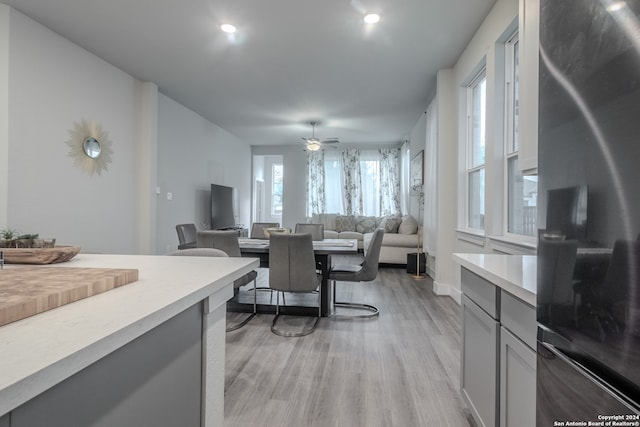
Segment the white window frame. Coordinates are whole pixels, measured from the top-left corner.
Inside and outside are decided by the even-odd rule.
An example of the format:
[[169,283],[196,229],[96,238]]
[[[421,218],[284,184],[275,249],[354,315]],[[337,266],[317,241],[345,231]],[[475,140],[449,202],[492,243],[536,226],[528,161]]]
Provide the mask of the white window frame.
[[514,140],[514,127],[515,127],[513,110],[514,110],[515,89],[514,74],[514,66],[515,59],[514,46],[520,43],[517,30],[505,43],[505,76],[504,74],[505,84],[505,151],[507,155],[515,152],[517,156],[518,148],[518,141],[516,137]]
[[[504,149],[503,172],[504,182],[503,195],[503,235],[507,238],[525,243],[536,244],[536,237],[527,235],[514,233],[509,231],[509,163],[512,160],[519,157],[519,139],[517,135],[514,135],[515,125],[514,102],[516,97],[514,76],[515,58],[515,46],[518,44],[520,69],[522,65],[522,52],[519,37],[519,33],[517,30],[505,41],[505,53],[504,94],[505,98],[504,103]],[[518,121],[520,121],[519,106],[518,104]],[[518,99],[521,102],[520,96]]]
[[[465,117],[466,139],[465,143],[466,149],[465,180],[465,217],[464,219],[465,229],[483,233],[485,232],[487,218],[485,216],[485,221],[482,228],[472,227],[470,223],[470,194],[471,190],[469,185],[471,174],[477,172],[484,171],[485,175],[485,186],[486,184],[486,169],[487,161],[486,138],[486,108],[487,110],[486,99],[487,94],[485,89],[485,103],[484,107],[485,121],[483,128],[484,134],[485,144],[484,163],[473,166],[473,119],[472,121],[474,99],[473,92],[479,83],[483,81],[487,84],[486,66],[484,64],[481,68],[469,82],[466,87],[466,106]],[[483,196],[486,201],[486,195]]]

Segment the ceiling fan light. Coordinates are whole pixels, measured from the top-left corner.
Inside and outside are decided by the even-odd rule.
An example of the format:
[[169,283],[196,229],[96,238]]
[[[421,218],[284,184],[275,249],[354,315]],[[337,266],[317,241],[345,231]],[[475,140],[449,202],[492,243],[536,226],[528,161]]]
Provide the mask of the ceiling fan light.
[[307,149],[311,151],[316,151],[320,149],[320,145],[318,142],[314,141],[310,141],[307,145]]
[[374,24],[379,22],[380,20],[380,15],[375,13],[369,13],[364,16],[364,22],[368,24]]
[[237,29],[236,28],[234,25],[228,24],[222,24],[220,28],[223,31],[230,34],[235,33]]

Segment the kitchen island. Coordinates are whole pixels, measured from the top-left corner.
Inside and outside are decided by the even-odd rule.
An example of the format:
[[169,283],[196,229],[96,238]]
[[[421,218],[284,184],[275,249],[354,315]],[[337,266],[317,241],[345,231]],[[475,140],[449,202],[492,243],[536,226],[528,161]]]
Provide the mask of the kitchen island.
[[[233,280],[256,268],[259,260],[248,258],[223,258],[79,254],[69,262],[48,266],[95,268],[138,269],[138,281],[0,327],[0,425],[13,427],[46,425],[129,426],[222,425],[223,417],[226,301],[233,296]],[[7,265],[4,269],[20,269],[20,265]]]
[[532,256],[489,254],[454,254],[454,260],[461,265],[462,315],[463,335],[461,357],[461,393],[478,425],[508,427],[535,427],[536,379],[536,316],[537,258]]

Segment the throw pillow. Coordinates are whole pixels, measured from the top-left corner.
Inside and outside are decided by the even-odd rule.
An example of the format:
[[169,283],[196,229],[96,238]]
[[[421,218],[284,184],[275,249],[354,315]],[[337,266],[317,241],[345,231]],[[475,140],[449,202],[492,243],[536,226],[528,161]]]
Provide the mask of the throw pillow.
[[398,228],[398,234],[415,234],[418,229],[418,223],[412,216],[408,215],[402,218],[402,221]]
[[312,223],[317,224],[323,224],[325,230],[335,230],[335,219],[338,214],[330,213],[322,213],[320,214],[313,214],[312,219]]
[[355,219],[355,231],[362,233],[368,233],[373,232],[377,228],[378,224],[378,218],[371,216],[357,216]]
[[398,233],[398,228],[402,221],[402,217],[394,215],[385,216],[379,227],[385,229],[385,233]]
[[335,218],[335,232],[351,231],[355,231],[355,223],[353,215],[337,215]]

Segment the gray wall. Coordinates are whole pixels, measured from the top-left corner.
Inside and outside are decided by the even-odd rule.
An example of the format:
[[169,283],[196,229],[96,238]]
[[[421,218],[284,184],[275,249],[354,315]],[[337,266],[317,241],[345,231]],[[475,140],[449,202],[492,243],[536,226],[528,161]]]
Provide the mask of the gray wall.
[[251,146],[251,153],[254,155],[281,155],[283,159],[284,170],[283,195],[284,211],[281,225],[284,227],[294,228],[295,224],[299,222],[306,222],[305,216],[306,182],[306,154],[301,146]]
[[[139,163],[140,136],[142,132],[139,107],[142,102],[142,83],[16,11],[1,4],[0,15],[7,19],[10,25],[0,27],[1,38],[8,42],[9,55],[7,62],[0,62],[5,79],[2,83],[8,87],[7,110],[3,119],[7,124],[8,133],[0,135],[0,157],[6,158],[6,166],[0,172],[7,187],[6,195],[0,192],[1,228],[10,227],[25,233],[39,233],[44,237],[56,237],[58,244],[80,245],[85,252],[138,253],[138,234],[140,209],[149,209],[139,205]],[[82,119],[95,120],[107,131],[114,152],[107,171],[91,177],[78,169],[68,155],[69,130]]]
[[[238,222],[248,223],[250,211],[251,155],[247,144],[162,94],[154,83],[141,82],[6,5],[0,6],[0,53],[0,229],[8,227],[57,239],[57,244],[78,245],[85,252],[112,253],[164,253],[177,247],[176,223],[192,222],[202,227],[208,223],[208,188],[212,182],[237,188]],[[68,153],[69,130],[83,119],[97,122],[106,130],[113,149],[112,161],[101,175],[89,175],[76,167]],[[174,200],[167,200],[167,192],[172,192]]]
[[[160,193],[157,197],[157,253],[164,253],[177,249],[177,236],[174,225],[181,223],[195,223],[198,229],[210,228],[209,194],[211,183],[233,187],[236,191],[236,223],[248,224],[250,216],[251,184],[251,152],[249,146],[241,140],[169,98],[160,94],[158,106],[158,175],[157,182]],[[168,200],[167,193],[172,194],[172,200]]]

